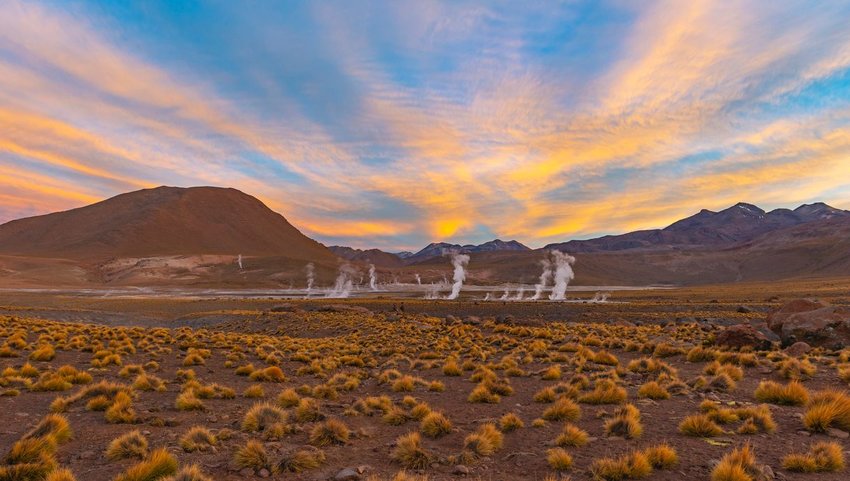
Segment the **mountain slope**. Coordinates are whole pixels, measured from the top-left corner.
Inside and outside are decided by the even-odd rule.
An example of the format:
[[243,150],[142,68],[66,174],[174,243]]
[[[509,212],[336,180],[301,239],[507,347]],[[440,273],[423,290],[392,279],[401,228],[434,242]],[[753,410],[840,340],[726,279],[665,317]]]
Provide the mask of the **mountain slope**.
[[767,212],[752,204],[740,203],[719,212],[703,210],[692,216],[678,221],[663,229],[645,230],[587,240],[577,240],[546,245],[543,249],[555,249],[576,253],[581,253],[638,249],[659,249],[732,246],[737,243],[750,241],[769,233],[813,222],[832,219],[850,219],[850,212],[834,208],[822,203],[803,205],[794,210],[782,209]]
[[341,246],[329,246],[328,249],[336,255],[346,260],[373,264],[379,267],[399,267],[403,265],[402,259],[394,254],[385,252],[378,249],[372,249],[364,250]]
[[0,225],[0,254],[39,257],[52,257],[95,261],[118,257],[138,257],[172,255],[221,254],[253,256],[280,256],[296,259],[326,261],[332,262],[335,256],[322,245],[307,237],[256,198],[231,188],[201,187],[184,188],[159,187],[122,194],[95,204],[67,211],[16,220]]

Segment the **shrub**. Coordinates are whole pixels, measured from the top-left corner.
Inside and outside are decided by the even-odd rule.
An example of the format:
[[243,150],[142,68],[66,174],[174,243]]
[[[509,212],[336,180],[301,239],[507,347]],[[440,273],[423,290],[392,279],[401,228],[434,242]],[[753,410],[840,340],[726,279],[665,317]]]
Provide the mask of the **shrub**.
[[722,428],[718,425],[708,416],[704,414],[699,414],[686,417],[679,425],[679,431],[686,435],[698,437],[712,437],[721,435],[723,432]]
[[279,423],[286,423],[288,416],[287,412],[278,407],[268,403],[260,403],[252,406],[244,416],[242,426],[243,430],[251,432],[262,431],[274,424]]
[[464,449],[481,456],[491,456],[502,447],[504,436],[492,423],[485,423],[480,427],[478,431],[467,436],[464,441]]
[[178,463],[176,459],[165,449],[161,448],[150,453],[148,457],[142,461],[126,470],[126,471],[114,479],[116,481],[153,481],[173,474],[177,471]]
[[255,440],[248,440],[246,444],[238,449],[234,456],[234,461],[237,466],[241,468],[251,468],[257,470],[265,468],[267,469],[271,468],[268,454],[263,444]]
[[218,442],[216,437],[208,428],[201,426],[194,426],[187,431],[180,439],[180,445],[185,452],[205,451],[216,445]]
[[593,391],[584,394],[578,398],[580,403],[591,404],[618,404],[623,402],[627,399],[627,394],[626,390],[618,386],[612,381],[607,380],[599,382]]
[[334,419],[330,419],[315,426],[310,434],[310,443],[316,446],[326,446],[336,444],[342,445],[348,441],[350,434],[348,427],[341,421]]
[[566,423],[561,434],[556,438],[555,443],[557,446],[564,447],[577,447],[584,446],[588,441],[588,433],[573,424]]
[[590,468],[590,472],[594,478],[607,481],[614,481],[626,479],[638,479],[648,476],[652,470],[652,466],[646,455],[641,452],[634,452],[617,458],[602,458],[593,461]]
[[116,394],[110,407],[106,409],[105,414],[106,420],[111,423],[135,423],[137,420],[136,414],[132,407],[132,398],[126,393],[121,391]]
[[816,432],[824,432],[831,426],[837,427],[846,431],[850,430],[850,397],[844,392],[832,390],[826,390],[818,393],[811,398],[803,418],[803,423],[808,430]]
[[648,447],[643,451],[653,468],[658,469],[670,469],[678,464],[678,456],[676,450],[668,444],[659,444],[659,445]]
[[741,448],[726,454],[714,468],[711,475],[711,481],[752,481],[758,472],[755,456],[750,445],[746,445]]
[[568,469],[572,466],[573,462],[572,456],[565,450],[561,448],[555,448],[547,450],[547,462],[551,468],[557,471],[563,471]]
[[432,438],[437,438],[451,432],[452,428],[452,423],[446,416],[439,412],[433,411],[422,418],[420,425],[420,431],[425,435]]
[[73,434],[68,420],[63,416],[59,414],[48,414],[41,420],[37,426],[24,436],[26,438],[41,438],[52,437],[58,445],[69,440]]
[[665,400],[670,398],[670,395],[668,391],[656,381],[650,381],[641,386],[638,391],[638,397],[643,398],[647,398],[655,400]]
[[163,481],[213,481],[212,479],[204,474],[198,466],[193,464],[182,468],[177,473],[162,480]]
[[143,436],[139,430],[133,430],[122,435],[112,440],[109,445],[106,451],[107,458],[114,461],[123,459],[132,458],[142,459],[147,455],[148,449],[148,440]]
[[507,413],[500,418],[499,425],[500,429],[504,432],[511,432],[524,427],[523,421],[516,414],[512,413]]
[[430,465],[432,457],[421,445],[421,438],[418,432],[413,432],[400,436],[396,441],[396,445],[391,454],[392,458],[404,466],[411,469],[424,469]]
[[326,457],[323,451],[315,448],[297,450],[283,456],[276,467],[276,471],[298,473],[310,469],[315,469],[325,462]]
[[580,407],[574,402],[568,398],[563,397],[558,399],[555,403],[543,412],[542,418],[549,421],[575,421],[580,418],[581,411]]
[[784,469],[796,472],[830,472],[843,470],[845,465],[844,452],[841,445],[835,442],[817,442],[812,445],[807,453],[796,453],[790,454],[784,457],[782,463]]

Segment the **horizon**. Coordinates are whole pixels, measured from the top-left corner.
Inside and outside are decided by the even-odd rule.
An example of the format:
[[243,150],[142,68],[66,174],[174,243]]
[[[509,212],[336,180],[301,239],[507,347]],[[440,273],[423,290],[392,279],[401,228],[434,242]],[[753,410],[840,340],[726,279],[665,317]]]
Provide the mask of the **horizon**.
[[80,207],[129,191],[161,185],[226,185],[257,197],[304,233],[326,245],[415,252],[432,242],[478,244],[498,238],[518,241],[530,247],[662,227],[706,209],[718,212],[743,200],[768,211],[819,202],[850,211],[850,3],[764,3],[585,2],[554,4],[416,2],[256,4],[155,2],[108,4],[86,0],[65,2],[9,0],[0,19],[0,222]]

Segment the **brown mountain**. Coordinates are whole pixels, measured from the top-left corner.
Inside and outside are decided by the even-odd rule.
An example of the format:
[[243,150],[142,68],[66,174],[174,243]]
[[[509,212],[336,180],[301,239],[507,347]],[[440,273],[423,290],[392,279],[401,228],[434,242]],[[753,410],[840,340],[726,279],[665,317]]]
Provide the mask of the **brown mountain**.
[[355,262],[361,262],[367,264],[373,264],[378,267],[400,267],[404,265],[402,259],[394,254],[377,249],[370,249],[364,250],[343,246],[329,246],[328,249],[338,256],[344,259]]
[[717,247],[731,246],[738,243],[751,241],[769,233],[813,222],[834,219],[850,219],[850,212],[834,208],[823,203],[803,205],[794,210],[778,209],[767,212],[752,204],[740,203],[719,212],[703,210],[692,216],[676,222],[665,228],[632,232],[627,234],[607,236],[588,240],[576,240],[548,245],[543,249],[556,249],[569,252],[578,253],[640,249],[646,250]]
[[159,187],[122,194],[95,204],[67,211],[16,220],[0,225],[0,255],[61,258],[97,262],[111,258],[217,254],[253,256],[278,256],[297,260],[334,262],[335,256],[321,244],[305,236],[280,215],[255,198],[232,188],[202,187],[183,188]]

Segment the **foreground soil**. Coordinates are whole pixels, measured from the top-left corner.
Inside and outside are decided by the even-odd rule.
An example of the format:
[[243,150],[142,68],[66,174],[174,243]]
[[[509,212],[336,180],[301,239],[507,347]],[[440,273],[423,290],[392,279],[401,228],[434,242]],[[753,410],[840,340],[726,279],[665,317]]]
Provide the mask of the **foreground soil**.
[[[805,451],[818,440],[838,443],[842,452],[850,450],[846,431],[807,429],[802,420],[807,405],[760,405],[753,393],[763,380],[784,385],[796,377],[813,397],[818,391],[848,387],[838,374],[849,365],[850,352],[815,351],[795,359],[778,349],[764,352],[730,352],[713,345],[714,336],[724,325],[759,321],[771,309],[793,297],[822,297],[834,303],[848,303],[848,285],[840,281],[814,282],[617,293],[609,304],[497,303],[380,299],[282,302],[274,299],[100,298],[17,292],[0,292],[0,456],[22,439],[48,414],[57,413],[69,421],[73,435],[56,446],[55,462],[83,481],[112,480],[143,460],[135,458],[110,460],[105,454],[112,440],[136,429],[147,441],[147,453],[164,447],[182,467],[195,464],[211,479],[332,479],[347,467],[353,479],[374,475],[387,480],[401,470],[433,479],[541,480],[551,476],[590,480],[600,476],[599,463],[666,443],[675,450],[678,463],[653,469],[648,480],[710,479],[713,468],[724,455],[748,444],[753,447],[760,475],[771,474],[776,479],[848,480],[848,471],[801,474],[782,468],[785,455]],[[570,466],[559,471],[547,459],[568,422],[587,433],[586,445],[560,447],[573,458]],[[703,412],[718,422],[722,431],[710,437],[688,436],[678,429],[684,418]],[[634,419],[643,432],[632,437],[605,429],[627,403],[640,411]],[[196,425],[208,429],[215,442],[189,451],[181,440]],[[265,458],[238,462],[236,456],[252,440],[265,449]],[[438,412],[448,419],[447,427],[435,437],[425,416]],[[399,437],[420,432],[420,442],[411,459]],[[639,390],[653,380],[670,395],[651,398]],[[774,425],[754,417],[755,432],[742,434],[752,412],[766,412]],[[556,416],[551,409],[562,399],[579,408]],[[254,406],[263,402],[272,407],[255,427]],[[344,424],[329,437],[317,436],[330,420]],[[511,431],[501,421],[512,412],[524,425]],[[292,466],[298,451],[315,459],[315,465]],[[484,426],[494,423],[499,441]],[[104,395],[100,409],[90,401]],[[605,389],[608,398],[594,397]]]

